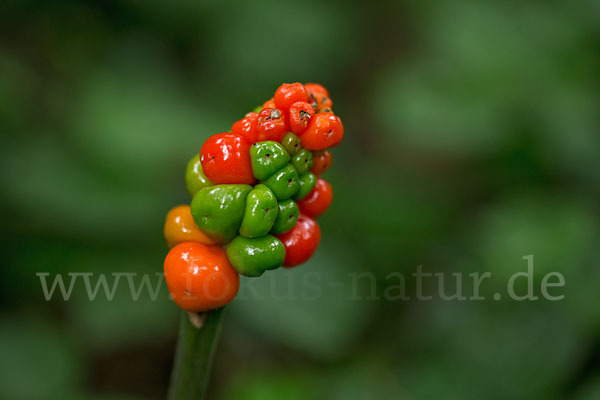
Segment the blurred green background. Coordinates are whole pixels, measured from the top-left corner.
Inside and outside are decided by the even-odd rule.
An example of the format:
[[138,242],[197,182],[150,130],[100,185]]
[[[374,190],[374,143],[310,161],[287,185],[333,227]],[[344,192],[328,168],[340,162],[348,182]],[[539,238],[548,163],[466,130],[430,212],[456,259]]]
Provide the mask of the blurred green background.
[[[210,396],[216,399],[600,399],[600,204],[600,1],[481,1],[475,0],[386,2],[162,1],[109,0],[100,2],[7,0],[0,5],[0,153],[2,273],[0,291],[0,399],[164,399],[168,383],[179,313],[164,291],[155,302],[144,296],[134,303],[126,285],[121,285],[112,303],[101,294],[91,302],[80,284],[69,301],[45,301],[36,272],[159,273],[167,250],[162,237],[163,217],[171,207],[188,201],[183,176],[186,163],[209,135],[226,130],[248,110],[268,99],[281,82],[321,82],[331,91],[335,111],[345,120],[345,143],[333,151],[334,165],[325,175],[335,189],[334,205],[320,220],[324,240],[312,261],[292,271],[275,271],[249,284],[256,296],[244,296],[228,308]],[[428,272],[492,272],[494,277],[481,287],[487,301],[394,301],[348,298],[354,289],[369,294],[370,282],[364,278],[352,289],[348,273],[374,272],[378,296],[398,281],[385,278],[395,270],[409,276],[419,264]],[[566,278],[563,301],[493,301],[490,294],[504,290],[510,274],[525,270],[524,255],[535,255],[535,288],[547,272],[560,271]],[[272,288],[302,288],[304,280],[317,272],[321,297],[308,299],[274,297]],[[414,295],[414,283],[408,281],[407,295]],[[342,288],[327,283],[345,282]]]

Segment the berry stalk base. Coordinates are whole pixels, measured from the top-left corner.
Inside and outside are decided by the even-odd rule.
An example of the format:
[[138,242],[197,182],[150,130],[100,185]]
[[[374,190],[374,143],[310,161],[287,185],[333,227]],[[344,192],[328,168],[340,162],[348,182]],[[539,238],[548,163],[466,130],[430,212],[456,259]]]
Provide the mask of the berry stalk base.
[[205,398],[210,378],[211,369],[222,320],[223,307],[203,313],[194,313],[182,312],[175,358],[168,395],[168,400],[200,400]]

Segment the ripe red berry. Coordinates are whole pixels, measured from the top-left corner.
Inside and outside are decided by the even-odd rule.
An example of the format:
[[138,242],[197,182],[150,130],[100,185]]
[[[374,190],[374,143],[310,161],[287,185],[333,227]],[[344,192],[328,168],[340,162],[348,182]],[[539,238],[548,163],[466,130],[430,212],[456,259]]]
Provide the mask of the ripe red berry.
[[200,154],[200,158],[203,172],[210,181],[216,184],[254,184],[256,181],[252,172],[251,161],[249,151],[251,145],[245,138],[231,133],[227,132],[213,135],[206,140],[201,149]]
[[307,196],[297,203],[301,213],[316,219],[326,211],[332,202],[333,196],[333,192],[329,183],[321,178],[318,178],[315,186]]
[[296,134],[300,134],[305,131],[309,123],[311,118],[314,114],[314,110],[312,106],[306,102],[295,102],[290,106],[289,111],[289,118],[290,128],[292,132]]
[[330,112],[314,114],[307,128],[300,137],[301,141],[303,147],[310,150],[320,150],[335,146],[342,141],[344,134],[344,128],[340,118]]
[[310,101],[309,101],[315,110],[320,110],[324,108],[332,108],[332,101],[329,96],[329,92],[321,85],[313,83],[308,83],[304,85],[309,95]]
[[331,153],[327,150],[321,150],[313,153],[313,157],[314,161],[313,166],[310,171],[317,176],[323,174],[330,166],[332,162],[332,157]]
[[283,265],[285,267],[292,267],[304,263],[313,255],[317,248],[320,241],[321,235],[319,226],[314,220],[307,216],[300,214],[296,223],[292,229],[278,237],[284,245],[286,253],[285,259]]
[[231,128],[231,133],[241,136],[247,139],[251,144],[256,142],[257,134],[258,114],[254,112],[249,112],[240,120],[234,123]]
[[300,83],[296,82],[291,84],[284,83],[277,89],[273,98],[277,108],[282,110],[287,111],[293,103],[300,101],[307,102],[308,100],[308,95],[304,86]]
[[265,108],[258,114],[257,135],[257,141],[265,141],[269,140],[279,142],[288,130],[288,125],[284,114],[281,110],[274,108]]

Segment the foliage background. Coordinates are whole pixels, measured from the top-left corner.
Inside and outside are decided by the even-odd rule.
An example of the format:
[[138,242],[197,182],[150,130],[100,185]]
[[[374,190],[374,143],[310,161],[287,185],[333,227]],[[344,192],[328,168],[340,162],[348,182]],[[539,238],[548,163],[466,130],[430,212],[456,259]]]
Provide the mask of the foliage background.
[[[323,273],[318,300],[277,299],[273,296],[235,301],[228,312],[211,394],[218,399],[577,399],[600,399],[599,215],[600,179],[600,5],[599,1],[513,0],[494,2],[472,0],[391,2],[169,1],[108,0],[103,2],[10,0],[0,4],[0,155],[2,274],[0,289],[0,398],[121,400],[165,398],[179,312],[164,294],[157,303],[143,297],[135,303],[124,285],[113,301],[89,301],[80,285],[69,302],[44,300],[36,272],[160,273],[166,249],[161,234],[164,215],[172,205],[187,202],[183,179],[185,164],[209,135],[228,129],[231,123],[270,96],[280,82],[313,81],[327,85],[348,131],[343,145],[334,151],[334,166],[327,174],[335,190],[335,204],[320,222],[325,236],[313,261],[295,271],[270,273],[252,286],[256,292],[267,295],[274,286],[301,289],[302,278],[313,271]],[[385,278],[396,270],[409,276],[419,264],[429,272],[492,272],[495,278],[482,288],[484,296],[504,290],[508,276],[525,268],[523,255],[535,254],[535,287],[547,271],[562,271],[567,282],[564,301],[426,301],[348,300],[348,273],[370,271],[376,274],[378,295],[395,282]],[[329,281],[347,282],[342,289],[327,287]],[[359,290],[370,291],[369,281],[361,280]]]

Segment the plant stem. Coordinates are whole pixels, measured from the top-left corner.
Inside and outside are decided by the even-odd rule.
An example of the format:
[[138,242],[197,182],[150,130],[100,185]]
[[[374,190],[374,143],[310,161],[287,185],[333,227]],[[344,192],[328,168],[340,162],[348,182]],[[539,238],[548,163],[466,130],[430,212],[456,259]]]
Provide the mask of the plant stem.
[[178,340],[168,396],[168,400],[200,400],[205,399],[210,377],[211,368],[221,324],[223,308],[201,313],[194,313],[182,312]]

